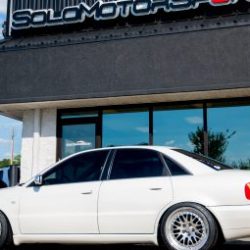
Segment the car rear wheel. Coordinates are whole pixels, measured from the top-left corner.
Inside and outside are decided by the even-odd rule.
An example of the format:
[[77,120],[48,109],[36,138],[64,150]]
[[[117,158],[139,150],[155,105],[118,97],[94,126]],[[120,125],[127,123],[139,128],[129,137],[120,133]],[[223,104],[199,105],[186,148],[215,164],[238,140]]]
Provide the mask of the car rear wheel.
[[214,247],[218,239],[218,228],[216,222],[211,214],[203,207],[197,204],[183,203],[174,206],[167,211],[163,218],[160,229],[162,241],[167,248],[173,250],[208,250]]
[[6,249],[11,247],[12,245],[12,232],[8,222],[5,216],[0,212],[0,249]]

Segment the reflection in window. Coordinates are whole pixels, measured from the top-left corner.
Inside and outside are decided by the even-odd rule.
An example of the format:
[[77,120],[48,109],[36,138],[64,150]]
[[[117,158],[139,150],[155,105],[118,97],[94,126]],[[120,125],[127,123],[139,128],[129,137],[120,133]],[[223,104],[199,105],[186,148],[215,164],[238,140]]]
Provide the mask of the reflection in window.
[[95,148],[96,147],[95,143],[96,127],[95,123],[91,124],[81,124],[63,125],[62,128],[62,158],[63,158],[72,154],[89,149]]
[[139,178],[156,177],[163,176],[167,176],[167,170],[160,159],[159,154],[155,151],[151,150],[137,149],[123,149],[117,151],[113,165],[111,174],[110,179],[118,179]]
[[65,184],[72,183],[85,182],[96,181],[100,179],[102,168],[108,153],[108,151],[94,151],[96,152],[91,152],[78,155],[63,162],[56,167],[51,170],[44,175],[43,178],[44,185],[48,185]]
[[121,112],[117,113],[113,112],[104,112],[103,117],[103,147],[111,146],[132,145],[147,145],[149,142],[149,115],[147,111],[140,111],[136,112]]
[[250,106],[240,106],[238,107],[230,107],[208,108],[208,123],[210,138],[212,133],[212,136],[218,138],[216,142],[209,140],[209,154],[215,158],[233,166],[237,168],[250,168],[250,150],[249,152],[250,144]]
[[[203,130],[203,109],[185,109],[181,110],[154,110],[154,145],[160,145],[172,147],[177,147],[191,151],[193,151],[196,145],[190,139],[192,133],[197,134],[199,130]],[[198,144],[200,142],[194,142]]]

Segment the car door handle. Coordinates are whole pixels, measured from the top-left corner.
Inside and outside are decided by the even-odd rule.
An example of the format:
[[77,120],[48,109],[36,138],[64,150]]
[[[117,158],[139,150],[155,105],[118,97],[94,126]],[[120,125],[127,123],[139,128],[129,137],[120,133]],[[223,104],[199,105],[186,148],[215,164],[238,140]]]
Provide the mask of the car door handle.
[[150,188],[151,191],[158,191],[162,190],[162,188]]
[[93,191],[91,190],[89,191],[87,191],[80,194],[84,195],[89,195],[93,193]]

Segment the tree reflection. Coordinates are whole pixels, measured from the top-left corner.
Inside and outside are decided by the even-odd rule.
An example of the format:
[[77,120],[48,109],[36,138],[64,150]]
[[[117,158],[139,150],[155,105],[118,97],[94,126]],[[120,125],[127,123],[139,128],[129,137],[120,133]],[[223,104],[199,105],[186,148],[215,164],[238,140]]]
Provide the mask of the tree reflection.
[[[210,157],[221,162],[225,162],[226,160],[224,154],[226,152],[229,142],[229,141],[236,133],[236,131],[231,132],[227,129],[226,132],[214,132],[210,129],[208,132],[208,149],[209,147],[208,156]],[[195,132],[188,133],[188,137],[190,141],[194,147],[194,153],[203,154],[204,154],[204,128],[198,126]]]
[[240,160],[239,162],[233,162],[232,165],[234,168],[245,170],[250,170],[250,159],[249,159],[245,161]]

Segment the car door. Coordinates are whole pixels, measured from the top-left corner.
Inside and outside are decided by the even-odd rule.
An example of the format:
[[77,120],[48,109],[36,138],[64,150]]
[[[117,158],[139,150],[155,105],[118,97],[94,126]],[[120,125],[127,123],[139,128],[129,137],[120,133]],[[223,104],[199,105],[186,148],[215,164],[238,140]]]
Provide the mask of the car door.
[[86,234],[88,233],[95,234],[99,233],[97,222],[97,202],[99,189],[101,184],[100,177],[109,151],[103,150],[80,154],[64,161],[43,175],[43,185],[39,186],[32,184],[24,189],[20,198],[20,208],[19,221],[22,234]]
[[160,212],[165,206],[173,200],[173,192],[168,170],[162,159],[157,151],[149,149],[118,149],[115,154],[111,170],[109,174],[109,179],[103,182],[100,189],[98,205],[98,218],[100,233],[103,234],[145,234],[150,234],[154,233],[155,227],[155,223]]

